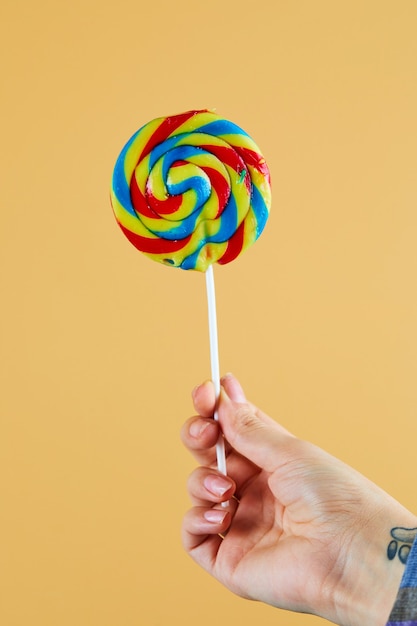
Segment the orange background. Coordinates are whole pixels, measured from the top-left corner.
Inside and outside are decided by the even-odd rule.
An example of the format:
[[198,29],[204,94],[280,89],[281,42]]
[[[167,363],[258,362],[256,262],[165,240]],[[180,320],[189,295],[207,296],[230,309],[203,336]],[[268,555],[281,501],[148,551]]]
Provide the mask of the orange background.
[[1,118],[1,244],[0,623],[5,626],[143,626],[227,624],[298,625],[323,622],[317,618],[295,615],[234,597],[184,555],[179,539],[182,514],[187,508],[186,479],[194,464],[179,442],[180,425],[192,412],[190,390],[210,373],[204,276],[153,264],[130,245],[117,228],[109,204],[109,180],[118,151],[137,128],[154,117],[207,106],[240,125],[256,139],[267,159],[273,176],[273,208],[267,228],[258,243],[230,266],[215,267],[222,372],[231,370],[241,378],[249,397],[296,434],[312,440],[359,469],[416,512],[415,465],[417,386],[416,278],[417,272],[417,2],[270,0],[262,4],[247,0],[167,1],[3,0],[0,7]]

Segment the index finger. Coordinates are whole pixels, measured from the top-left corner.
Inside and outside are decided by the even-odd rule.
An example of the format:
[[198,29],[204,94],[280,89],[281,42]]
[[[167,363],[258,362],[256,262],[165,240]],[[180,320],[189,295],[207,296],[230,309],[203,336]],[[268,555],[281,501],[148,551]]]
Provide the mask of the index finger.
[[192,394],[193,403],[197,413],[203,417],[213,417],[216,405],[216,395],[214,385],[212,381],[208,380],[193,389]]
[[199,464],[207,466],[215,465],[216,459],[215,446],[221,434],[220,426],[213,418],[216,402],[216,397],[214,384],[208,380],[194,388],[192,392],[192,396],[194,407],[199,415],[191,418],[185,423],[181,431],[181,440],[193,455]]

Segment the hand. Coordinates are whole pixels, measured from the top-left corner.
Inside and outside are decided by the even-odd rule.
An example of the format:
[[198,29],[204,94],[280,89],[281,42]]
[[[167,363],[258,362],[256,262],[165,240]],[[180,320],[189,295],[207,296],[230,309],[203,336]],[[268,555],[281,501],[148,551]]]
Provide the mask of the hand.
[[[188,487],[193,507],[185,516],[183,526],[183,543],[186,550],[200,565],[236,594],[285,609],[316,614],[343,626],[384,625],[394,602],[404,567],[398,559],[391,561],[387,559],[387,546],[390,540],[390,529],[395,526],[416,527],[417,518],[382,490],[351,468],[313,445],[298,439],[246,400],[241,386],[233,376],[223,377],[218,411],[220,424],[212,419],[215,403],[214,387],[206,382],[193,392],[194,406],[199,415],[188,420],[182,431],[182,440],[201,465],[190,477]],[[216,471],[215,444],[219,435],[219,424],[226,439],[228,477]]]

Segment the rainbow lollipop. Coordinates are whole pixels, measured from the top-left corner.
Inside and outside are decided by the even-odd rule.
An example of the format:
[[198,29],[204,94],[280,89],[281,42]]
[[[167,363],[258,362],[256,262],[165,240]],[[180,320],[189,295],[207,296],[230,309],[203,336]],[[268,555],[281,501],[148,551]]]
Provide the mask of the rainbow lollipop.
[[[156,119],[146,124],[133,135],[119,155],[114,170],[111,189],[111,201],[116,220],[129,241],[138,249],[153,260],[181,269],[205,272],[207,281],[212,376],[217,395],[220,391],[216,312],[212,264],[228,264],[255,242],[264,229],[269,213],[271,201],[270,175],[266,162],[255,142],[239,127],[208,110],[200,110]],[[220,440],[218,446],[218,468],[225,473],[224,449]]]

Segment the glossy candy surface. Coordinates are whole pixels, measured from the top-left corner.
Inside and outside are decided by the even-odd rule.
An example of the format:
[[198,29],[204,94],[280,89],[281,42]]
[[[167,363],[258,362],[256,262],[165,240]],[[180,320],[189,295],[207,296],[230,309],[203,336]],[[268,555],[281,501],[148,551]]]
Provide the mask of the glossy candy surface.
[[119,155],[114,170],[111,189],[111,201],[116,220],[129,241],[139,250],[154,260],[174,267],[204,271],[213,263],[225,264],[232,261],[259,237],[268,218],[271,201],[270,174],[266,163],[257,145],[241,128],[208,110],[202,110],[156,119],[145,125],[132,136]]

